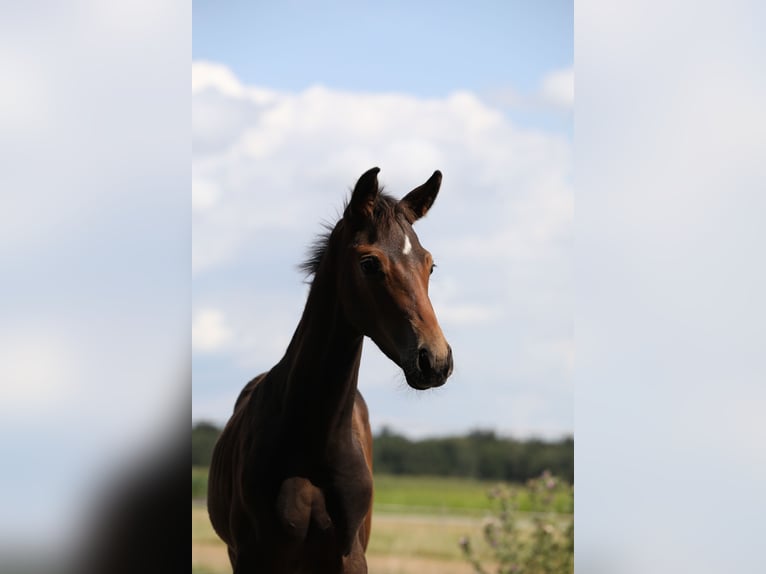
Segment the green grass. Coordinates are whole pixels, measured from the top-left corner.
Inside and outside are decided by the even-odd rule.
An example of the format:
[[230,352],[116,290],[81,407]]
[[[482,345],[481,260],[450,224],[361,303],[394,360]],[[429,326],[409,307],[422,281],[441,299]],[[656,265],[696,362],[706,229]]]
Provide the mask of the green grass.
[[[374,498],[375,510],[380,512],[435,513],[476,513],[489,509],[486,492],[497,483],[458,478],[393,476],[389,475],[375,475],[374,480]],[[207,467],[192,467],[192,499],[204,499],[206,495],[208,472]]]
[[[487,493],[499,482],[452,477],[438,477],[374,475],[374,512],[379,513],[416,514],[442,514],[472,516],[482,516],[493,507]],[[192,467],[192,499],[202,499],[206,498],[207,478],[207,467]],[[520,511],[533,512],[538,510],[522,486],[518,485],[511,488],[516,492]],[[555,511],[562,513],[571,513],[573,508],[572,493],[557,493],[554,505]]]
[[389,475],[375,475],[374,480],[374,511],[379,512],[411,513],[422,514],[482,514],[490,508],[486,493],[495,483],[462,478],[393,476]]
[[[474,516],[483,516],[493,507],[487,493],[500,483],[496,481],[488,481],[451,477],[438,477],[375,475],[374,480],[374,508],[376,512],[393,512],[397,514],[440,514]],[[511,490],[515,493],[519,512],[537,512],[543,510],[531,497],[523,485],[510,485]],[[573,512],[573,497],[571,492],[560,492],[555,495],[553,507],[556,512],[567,514]]]

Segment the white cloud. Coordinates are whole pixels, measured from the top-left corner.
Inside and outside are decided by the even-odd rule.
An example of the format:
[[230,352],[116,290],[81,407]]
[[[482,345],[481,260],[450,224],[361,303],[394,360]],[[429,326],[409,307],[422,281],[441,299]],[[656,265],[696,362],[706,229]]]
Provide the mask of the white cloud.
[[45,70],[45,65],[32,55],[20,50],[11,51],[0,45],[0,68],[5,76],[15,78],[6,88],[0,91],[0,127],[6,137],[29,137],[29,132],[39,138],[50,120],[52,104],[50,95],[52,91],[49,70]]
[[[401,194],[427,178],[434,169],[441,168],[445,175],[440,218],[464,218],[469,215],[481,220],[482,240],[500,243],[517,250],[544,246],[572,224],[572,192],[568,182],[571,150],[564,138],[514,127],[505,116],[466,91],[441,99],[421,99],[401,94],[357,94],[315,87],[296,94],[272,94],[272,99],[254,104],[250,93],[257,88],[244,88],[227,68],[207,63],[193,66],[193,84],[198,87],[193,99],[195,160],[193,170],[195,205],[210,208],[194,215],[193,268],[197,273],[240,256],[255,235],[270,230],[299,231],[307,221],[333,217],[345,191],[363,171],[376,164],[382,168],[381,180]],[[211,184],[225,191],[227,199],[213,206]],[[516,223],[509,238],[505,235],[508,221]],[[218,119],[203,127],[201,116]]]
[[72,348],[67,343],[65,337],[51,333],[49,328],[46,332],[33,333],[17,331],[0,333],[0,411],[6,416],[19,416],[20,412],[28,413],[52,410],[61,398],[74,390],[71,383],[76,380],[76,362]]
[[497,312],[493,308],[477,304],[460,304],[456,305],[443,305],[439,315],[440,322],[445,325],[455,325],[478,324],[489,323],[497,316]]
[[217,203],[221,193],[219,185],[215,182],[211,181],[197,179],[192,181],[192,208],[195,210],[204,210],[212,207]]
[[212,88],[226,95],[234,97],[240,97],[244,96],[245,92],[244,88],[237,78],[227,67],[203,61],[192,62],[192,94],[196,94],[207,88]]
[[253,87],[247,87],[241,84],[237,77],[226,67],[215,63],[203,61],[192,62],[192,94],[196,95],[206,90],[216,91],[233,98],[247,99],[257,104],[266,104],[274,100],[278,96],[276,91]]
[[574,69],[570,68],[555,71],[550,73],[543,78],[539,92],[542,100],[555,107],[567,110],[571,110],[574,105]]
[[[380,179],[390,193],[399,197],[440,169],[445,177],[434,210],[414,228],[439,264],[430,288],[434,307],[458,358],[450,392],[444,391],[445,409],[433,412],[423,426],[444,429],[450,425],[449,413],[463,406],[478,414],[490,410],[498,428],[523,423],[503,417],[503,407],[486,405],[506,385],[522,377],[528,386],[545,377],[569,377],[566,355],[558,342],[571,337],[571,233],[573,214],[570,141],[563,135],[516,127],[504,113],[467,91],[429,99],[398,93],[354,93],[317,86],[292,94],[246,85],[224,66],[208,62],[193,64],[193,268],[196,304],[208,314],[195,316],[194,349],[202,351],[227,350],[235,370],[225,392],[241,386],[240,371],[254,375],[277,362],[297,324],[306,291],[295,269],[323,220],[334,222],[351,186],[362,172],[375,165],[381,168]],[[567,388],[551,405],[551,393],[526,401],[539,406],[523,426],[539,428],[553,420],[557,429],[567,427],[572,417],[555,418],[572,407],[567,385],[541,384],[541,388]],[[370,387],[388,394],[397,369],[373,353],[365,355],[373,368],[361,367]],[[212,397],[215,391],[197,376],[198,396]],[[561,78],[549,82],[550,97],[563,95]],[[475,393],[466,382],[478,379],[491,392]],[[378,417],[393,417],[386,405],[376,403]],[[524,353],[530,345],[551,352]]]
[[215,309],[203,309],[195,313],[192,324],[192,347],[194,351],[212,352],[220,350],[228,343],[232,340],[232,334],[225,322],[223,314],[219,311]]

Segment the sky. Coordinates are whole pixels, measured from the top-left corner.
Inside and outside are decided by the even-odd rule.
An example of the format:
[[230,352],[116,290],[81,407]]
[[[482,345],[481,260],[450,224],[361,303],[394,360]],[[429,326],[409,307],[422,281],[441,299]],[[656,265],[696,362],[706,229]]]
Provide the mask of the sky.
[[367,339],[358,384],[369,405],[373,430],[386,426],[414,438],[459,433],[479,428],[514,436],[555,438],[573,432],[572,226],[573,222],[572,153],[574,87],[573,64],[573,12],[571,3],[485,3],[446,6],[434,3],[372,5],[338,2],[320,8],[291,3],[269,5],[193,3],[192,124],[192,321],[193,419],[224,423],[243,384],[279,361],[300,317],[308,288],[297,268],[323,221],[334,223],[355,180],[370,167],[380,166],[379,180],[398,198],[426,180],[437,168],[445,174],[440,194],[429,215],[414,228],[438,264],[429,289],[434,308],[455,355],[455,372],[444,388],[418,393],[408,388],[400,371]]

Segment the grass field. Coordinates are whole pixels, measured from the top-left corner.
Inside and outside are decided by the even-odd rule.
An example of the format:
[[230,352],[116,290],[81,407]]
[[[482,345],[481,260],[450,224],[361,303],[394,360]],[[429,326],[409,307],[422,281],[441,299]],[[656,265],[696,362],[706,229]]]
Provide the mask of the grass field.
[[[481,537],[482,521],[491,508],[486,492],[497,483],[455,478],[376,476],[372,534],[367,553],[369,572],[373,574],[471,574],[472,570],[469,564],[463,560],[458,542],[463,535],[478,541]],[[192,504],[192,570],[198,574],[227,574],[231,572],[224,544],[218,539],[209,522],[204,501],[204,489],[206,485],[206,468],[192,470],[193,493],[196,499]],[[570,497],[560,504],[571,510],[572,502]]]
[[[441,514],[467,516],[484,516],[492,507],[486,493],[498,482],[450,477],[436,477],[375,475],[374,480],[374,513],[419,514]],[[207,485],[207,468],[192,467],[192,499],[204,499]],[[557,496],[555,503],[555,511],[562,513],[571,513],[573,508],[572,496],[562,493]],[[520,511],[530,512],[538,511],[522,487],[516,487]]]
[[[443,516],[427,516],[383,514],[374,516],[372,535],[367,555],[370,574],[401,574],[441,572],[447,574],[470,574],[472,570],[468,564],[462,560],[458,543],[459,538],[467,534],[479,535],[481,519],[461,517],[457,519]],[[205,506],[201,504],[192,504],[192,571],[201,574],[222,574],[231,572],[224,544],[218,539],[209,523]]]

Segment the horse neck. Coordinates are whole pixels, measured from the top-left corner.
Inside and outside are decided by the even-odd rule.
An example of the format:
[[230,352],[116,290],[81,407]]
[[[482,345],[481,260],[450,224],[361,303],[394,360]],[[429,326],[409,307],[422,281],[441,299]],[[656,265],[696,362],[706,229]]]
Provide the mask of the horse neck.
[[335,287],[335,266],[328,261],[315,275],[301,320],[281,364],[286,372],[285,401],[284,405],[291,431],[300,440],[320,441],[325,442],[350,438],[352,414],[356,393],[363,340],[363,335],[351,326],[345,317]]

